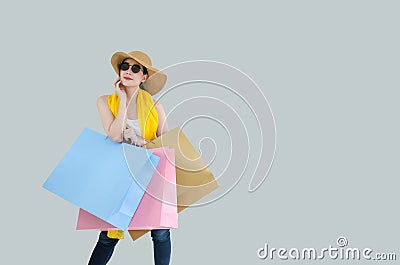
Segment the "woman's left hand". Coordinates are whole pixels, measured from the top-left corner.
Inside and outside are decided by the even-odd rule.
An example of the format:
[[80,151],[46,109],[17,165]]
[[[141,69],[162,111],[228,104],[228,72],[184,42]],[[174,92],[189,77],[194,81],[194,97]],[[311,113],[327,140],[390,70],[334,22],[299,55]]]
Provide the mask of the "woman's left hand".
[[133,144],[140,147],[148,143],[148,141],[147,141],[141,137],[137,135],[135,129],[128,126],[124,131],[123,134],[125,140],[132,143]]
[[124,140],[128,141],[132,141],[135,142],[137,137],[136,133],[134,129],[135,128],[128,127],[124,129],[123,134]]

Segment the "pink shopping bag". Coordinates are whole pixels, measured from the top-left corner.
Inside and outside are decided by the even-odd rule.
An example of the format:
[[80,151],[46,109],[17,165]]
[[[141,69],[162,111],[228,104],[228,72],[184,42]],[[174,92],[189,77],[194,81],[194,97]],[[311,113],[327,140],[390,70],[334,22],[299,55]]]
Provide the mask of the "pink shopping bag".
[[[160,156],[160,160],[150,182],[128,227],[128,230],[134,230],[172,228],[178,228],[178,222],[177,203],[176,182],[175,159],[174,149],[165,147],[151,149],[154,155]],[[76,230],[113,230],[117,229],[116,227],[80,208]]]

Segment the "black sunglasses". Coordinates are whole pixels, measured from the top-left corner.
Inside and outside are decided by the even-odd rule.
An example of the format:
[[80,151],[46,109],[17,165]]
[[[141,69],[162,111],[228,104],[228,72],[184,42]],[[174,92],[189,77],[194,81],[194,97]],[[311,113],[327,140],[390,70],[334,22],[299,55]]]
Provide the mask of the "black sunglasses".
[[[131,66],[131,69],[133,73],[137,73],[141,70],[142,70],[140,66],[141,65],[135,64]],[[126,62],[124,62],[120,64],[120,70],[121,70],[125,71],[129,69],[130,65]]]

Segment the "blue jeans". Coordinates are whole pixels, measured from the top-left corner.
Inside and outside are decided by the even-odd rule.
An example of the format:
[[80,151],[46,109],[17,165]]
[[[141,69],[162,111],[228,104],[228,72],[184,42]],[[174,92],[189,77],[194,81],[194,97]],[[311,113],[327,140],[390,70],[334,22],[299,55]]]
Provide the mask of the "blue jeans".
[[[155,265],[168,265],[170,261],[171,252],[171,248],[170,233],[169,229],[159,229],[151,231],[151,236],[153,241],[153,245],[154,261]],[[119,240],[117,239],[109,238],[107,235],[107,231],[102,231],[99,236],[98,241],[93,251],[88,264],[91,265],[105,265],[109,261],[111,257],[115,247]]]

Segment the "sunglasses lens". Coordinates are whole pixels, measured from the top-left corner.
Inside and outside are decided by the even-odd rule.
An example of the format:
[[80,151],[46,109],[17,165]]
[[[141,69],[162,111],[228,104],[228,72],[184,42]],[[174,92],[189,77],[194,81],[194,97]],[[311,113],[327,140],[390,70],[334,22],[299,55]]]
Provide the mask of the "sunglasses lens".
[[124,71],[128,70],[129,68],[129,64],[127,63],[123,63],[120,65],[120,69]]
[[[135,64],[135,65],[132,66],[131,69],[133,73],[138,73],[141,69],[140,65]],[[126,71],[128,70],[130,65],[127,63],[125,62],[121,64],[120,67],[121,70]]]
[[134,73],[138,73],[141,69],[139,65],[133,65],[132,68],[132,72]]

